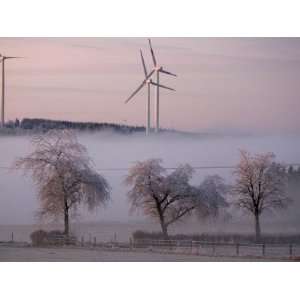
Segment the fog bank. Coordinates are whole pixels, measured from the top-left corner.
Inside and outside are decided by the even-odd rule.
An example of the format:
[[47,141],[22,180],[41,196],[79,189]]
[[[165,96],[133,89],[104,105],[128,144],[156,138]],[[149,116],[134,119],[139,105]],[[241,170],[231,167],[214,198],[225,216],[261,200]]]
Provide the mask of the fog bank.
[[[205,136],[197,138],[188,137],[178,134],[163,134],[155,136],[146,137],[142,134],[135,134],[128,136],[123,136],[108,132],[89,134],[85,133],[79,134],[79,141],[85,145],[97,168],[107,179],[112,187],[112,200],[106,209],[100,209],[91,214],[81,210],[77,222],[134,222],[146,220],[142,214],[129,215],[129,204],[126,197],[127,188],[122,184],[127,171],[119,169],[131,167],[135,161],[153,158],[161,158],[165,167],[176,167],[182,163],[188,163],[194,166],[234,166],[239,160],[239,149],[245,149],[251,152],[274,152],[279,162],[293,163],[300,162],[300,143],[299,136],[294,135],[244,136]],[[14,171],[0,168],[0,224],[32,224],[37,223],[35,216],[38,206],[35,187],[30,177],[24,177],[20,171]],[[30,153],[32,149],[29,136],[24,137],[0,137],[0,167],[11,166],[16,158]],[[232,169],[202,169],[196,171],[193,180],[193,184],[199,184],[206,175],[218,174],[224,177],[228,182],[232,182]],[[274,217],[288,228],[300,228],[295,220],[297,215],[294,209]],[[233,217],[232,225],[240,222],[249,224],[249,217],[239,213]],[[116,170],[105,170],[111,168]]]

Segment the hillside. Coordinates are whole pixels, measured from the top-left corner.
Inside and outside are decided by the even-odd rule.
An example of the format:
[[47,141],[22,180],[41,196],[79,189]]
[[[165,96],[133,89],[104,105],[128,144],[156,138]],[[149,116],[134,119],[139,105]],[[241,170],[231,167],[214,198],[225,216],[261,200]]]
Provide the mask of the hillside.
[[[145,133],[145,127],[143,126],[126,125],[122,124],[110,123],[102,122],[104,123],[90,122],[78,122],[62,120],[54,120],[39,118],[25,118],[20,121],[17,118],[16,121],[10,121],[6,123],[4,128],[0,128],[0,135],[16,135],[33,134],[43,132],[54,129],[72,129],[85,132],[93,132],[110,131],[119,134],[124,135],[128,135],[136,133]],[[176,136],[198,138],[208,137],[219,136],[219,134],[213,133],[202,133],[183,131],[171,129],[160,128],[160,132],[163,133],[175,134]]]
[[16,122],[10,121],[5,124],[5,127],[0,129],[1,134],[28,133],[44,132],[53,129],[71,129],[83,131],[97,131],[110,130],[117,133],[124,134],[128,134],[145,131],[145,127],[141,126],[130,126],[121,124],[109,123],[83,122],[76,122],[61,120],[54,120],[38,118],[25,118],[20,122],[17,118]]

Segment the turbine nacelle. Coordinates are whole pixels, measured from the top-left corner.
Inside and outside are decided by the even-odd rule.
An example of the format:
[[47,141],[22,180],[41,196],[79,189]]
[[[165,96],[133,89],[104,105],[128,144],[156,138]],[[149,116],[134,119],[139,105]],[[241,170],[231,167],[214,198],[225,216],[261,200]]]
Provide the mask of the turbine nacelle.
[[154,66],[153,70],[156,72],[158,72],[162,73],[176,77],[177,77],[177,75],[164,69],[163,66]]

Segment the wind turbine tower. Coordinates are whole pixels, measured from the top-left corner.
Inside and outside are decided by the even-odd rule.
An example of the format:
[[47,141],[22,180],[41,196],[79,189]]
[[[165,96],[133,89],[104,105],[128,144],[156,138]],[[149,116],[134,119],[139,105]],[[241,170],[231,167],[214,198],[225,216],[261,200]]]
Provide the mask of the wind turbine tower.
[[149,40],[148,38],[150,50],[154,66],[153,70],[156,75],[156,84],[157,82],[156,89],[156,94],[155,113],[155,117],[156,115],[155,122],[156,123],[155,130],[157,134],[159,132],[160,124],[160,113],[159,109],[160,99],[160,92],[159,94],[160,88],[160,73],[162,73],[176,77],[177,75],[166,70],[161,66],[157,64],[157,62],[152,46],[150,38]]
[[19,58],[21,57],[4,56],[0,54],[0,60],[2,63],[2,84],[1,102],[1,127],[4,127],[5,123],[5,61],[8,59],[12,59]]

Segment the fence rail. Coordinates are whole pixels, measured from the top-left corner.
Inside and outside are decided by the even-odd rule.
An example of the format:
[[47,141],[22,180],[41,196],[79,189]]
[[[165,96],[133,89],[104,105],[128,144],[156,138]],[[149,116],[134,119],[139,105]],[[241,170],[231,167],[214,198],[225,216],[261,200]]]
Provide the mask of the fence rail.
[[271,244],[261,243],[262,244],[254,243],[220,243],[186,240],[160,240],[140,239],[134,241],[132,247],[137,248],[160,249],[177,253],[188,253],[196,255],[219,256],[242,256],[269,257],[287,257],[291,258],[296,257],[300,257],[300,244],[281,244],[275,243]]

